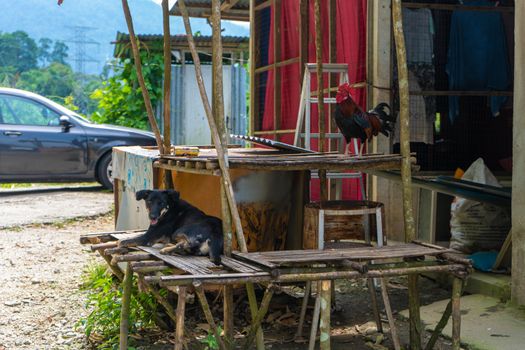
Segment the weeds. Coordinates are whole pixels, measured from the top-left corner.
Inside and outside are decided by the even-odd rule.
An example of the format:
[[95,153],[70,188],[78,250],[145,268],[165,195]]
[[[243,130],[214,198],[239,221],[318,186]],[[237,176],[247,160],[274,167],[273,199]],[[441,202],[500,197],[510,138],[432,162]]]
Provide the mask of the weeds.
[[[88,267],[84,277],[81,289],[87,291],[87,296],[86,307],[91,310],[87,317],[80,319],[77,323],[77,327],[81,328],[91,342],[96,343],[97,349],[103,350],[116,349],[118,346],[118,341],[120,322],[121,304],[122,290],[119,284],[111,274],[107,272],[105,265],[96,264]],[[154,327],[154,323],[153,318],[156,311],[156,303],[152,296],[145,293],[141,293],[137,290],[136,283],[133,284],[130,312],[130,335],[140,330],[146,328]]]

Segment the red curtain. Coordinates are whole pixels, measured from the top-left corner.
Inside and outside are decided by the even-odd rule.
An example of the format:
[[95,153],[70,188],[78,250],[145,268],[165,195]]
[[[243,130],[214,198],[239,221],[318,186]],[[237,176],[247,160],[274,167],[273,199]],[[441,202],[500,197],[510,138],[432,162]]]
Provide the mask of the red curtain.
[[[348,63],[350,83],[363,82],[366,78],[366,0],[336,0],[336,63]],[[280,129],[294,129],[296,124],[302,82],[299,64],[291,64],[281,68],[281,112]],[[282,2],[281,19],[281,49],[282,57],[277,57],[278,61],[298,57],[300,48],[299,13],[299,0],[286,0]],[[262,125],[262,130],[273,130],[274,124],[273,113],[274,95],[274,72],[269,70],[266,88],[265,101]],[[308,62],[316,63],[315,39],[314,2],[310,0],[309,9],[309,27]],[[327,62],[329,53],[328,40],[328,0],[321,0],[321,17],[323,37],[323,62]],[[345,180],[343,184],[343,199],[360,199],[361,192],[357,180]],[[272,7],[268,52],[268,64],[274,63],[273,50],[274,46],[273,33],[274,10]],[[362,108],[366,108],[366,89],[356,89],[352,93],[356,100]],[[312,105],[311,114],[311,132],[318,132],[318,124],[317,105]],[[313,183],[311,196],[314,200],[319,198],[319,191],[318,184]],[[282,135],[281,141],[293,144],[293,134]],[[312,91],[316,91],[317,83],[314,73],[312,77]],[[317,149],[317,141],[312,138],[312,149]],[[325,112],[327,126],[329,116]],[[326,75],[323,83],[327,86]]]

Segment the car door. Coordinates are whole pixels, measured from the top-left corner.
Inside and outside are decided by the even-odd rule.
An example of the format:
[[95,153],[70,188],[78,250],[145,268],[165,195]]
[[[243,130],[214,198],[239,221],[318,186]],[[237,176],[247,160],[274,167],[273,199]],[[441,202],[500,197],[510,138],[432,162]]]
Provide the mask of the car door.
[[87,170],[87,140],[81,125],[72,120],[72,128],[63,128],[60,124],[60,114],[52,108],[26,97],[6,94],[0,94],[0,178],[7,179],[35,179],[50,180],[61,177],[69,177],[75,174],[85,174]]

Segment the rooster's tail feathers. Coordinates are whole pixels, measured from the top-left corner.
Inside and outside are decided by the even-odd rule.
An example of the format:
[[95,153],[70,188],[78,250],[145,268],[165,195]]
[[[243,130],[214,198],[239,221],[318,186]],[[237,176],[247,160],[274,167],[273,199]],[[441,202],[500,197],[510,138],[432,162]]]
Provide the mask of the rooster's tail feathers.
[[369,112],[378,116],[381,121],[381,128],[380,132],[386,136],[390,136],[388,134],[394,130],[394,126],[396,117],[391,115],[391,107],[386,103],[379,103],[374,109]]

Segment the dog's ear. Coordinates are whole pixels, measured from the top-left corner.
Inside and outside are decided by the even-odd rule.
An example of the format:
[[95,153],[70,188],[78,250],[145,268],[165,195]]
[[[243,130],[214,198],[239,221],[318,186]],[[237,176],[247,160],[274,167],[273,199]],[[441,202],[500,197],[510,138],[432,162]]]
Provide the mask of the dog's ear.
[[137,201],[142,200],[148,197],[149,195],[152,191],[150,190],[141,190],[136,192],[136,199]]
[[164,190],[163,192],[169,196],[173,201],[176,201],[180,199],[180,193],[178,191],[174,190]]

